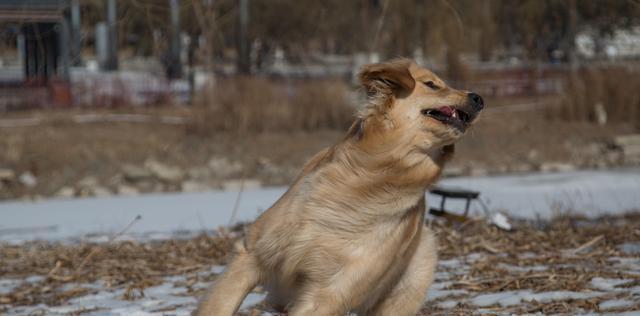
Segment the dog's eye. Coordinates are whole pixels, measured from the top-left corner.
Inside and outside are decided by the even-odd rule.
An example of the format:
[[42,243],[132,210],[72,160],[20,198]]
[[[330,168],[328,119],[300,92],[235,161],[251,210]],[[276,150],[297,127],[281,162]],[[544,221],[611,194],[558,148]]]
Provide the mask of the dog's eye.
[[436,85],[433,81],[428,81],[423,83],[425,84],[425,85],[433,90],[437,90],[441,88],[440,87]]

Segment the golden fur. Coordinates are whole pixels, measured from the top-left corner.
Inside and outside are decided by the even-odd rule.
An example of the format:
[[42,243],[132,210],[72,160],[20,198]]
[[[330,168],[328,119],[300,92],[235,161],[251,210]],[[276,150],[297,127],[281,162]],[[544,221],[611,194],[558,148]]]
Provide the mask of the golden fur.
[[[288,311],[288,315],[344,315],[349,311],[361,315],[414,315],[423,304],[427,290],[433,280],[437,257],[435,236],[424,226],[425,204],[425,190],[437,180],[445,163],[453,152],[453,143],[464,133],[464,129],[455,128],[425,115],[425,110],[445,105],[469,110],[469,93],[449,88],[433,73],[408,60],[398,59],[389,62],[364,66],[359,78],[368,95],[367,105],[360,112],[344,139],[337,144],[320,152],[311,159],[287,192],[253,224],[233,260],[198,309],[197,315],[227,316],[234,313],[246,295],[258,284],[264,285],[268,292],[268,302]],[[426,81],[439,89],[428,87]]]

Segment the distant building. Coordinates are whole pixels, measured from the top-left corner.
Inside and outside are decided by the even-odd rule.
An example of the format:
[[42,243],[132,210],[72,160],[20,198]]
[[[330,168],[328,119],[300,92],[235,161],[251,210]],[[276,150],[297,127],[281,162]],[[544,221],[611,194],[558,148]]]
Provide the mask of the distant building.
[[53,78],[60,79],[68,79],[70,62],[71,27],[70,14],[70,0],[0,0],[0,21],[7,25],[12,25],[14,30],[18,30],[18,48],[24,61],[24,78],[29,81],[47,81]]
[[[15,32],[17,47],[22,60],[22,78],[6,79],[1,83],[5,88],[15,86],[15,88],[24,87],[36,88],[40,87],[48,90],[49,103],[53,105],[67,105],[71,103],[71,96],[69,84],[69,74],[72,37],[71,24],[71,3],[78,1],[64,0],[0,0],[0,25],[11,32]],[[14,93],[20,93],[17,89]]]

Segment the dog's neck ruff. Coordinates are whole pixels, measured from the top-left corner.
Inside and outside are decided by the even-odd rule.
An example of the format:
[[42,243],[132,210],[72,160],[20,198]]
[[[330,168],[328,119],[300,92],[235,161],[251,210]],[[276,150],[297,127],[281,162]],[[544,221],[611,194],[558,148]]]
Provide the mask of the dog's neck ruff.
[[347,165],[352,174],[349,176],[355,176],[374,186],[380,185],[390,187],[396,187],[413,191],[417,189],[424,190],[438,179],[445,162],[449,159],[450,154],[441,148],[435,147],[430,150],[426,151],[400,144],[388,147],[378,151],[364,150],[359,145],[356,140],[351,139],[337,146],[334,158],[339,163]]

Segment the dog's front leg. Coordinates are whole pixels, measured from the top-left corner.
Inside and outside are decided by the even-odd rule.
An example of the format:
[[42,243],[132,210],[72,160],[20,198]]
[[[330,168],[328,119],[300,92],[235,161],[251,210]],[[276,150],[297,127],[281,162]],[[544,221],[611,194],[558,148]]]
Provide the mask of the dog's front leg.
[[302,316],[306,315],[323,316],[344,316],[349,310],[342,303],[340,298],[336,297],[326,289],[319,289],[311,291],[307,291],[306,295],[300,298],[295,302],[288,315],[291,316]]
[[[380,278],[389,267],[390,261],[387,259],[366,257],[351,262],[343,267],[335,274],[322,282],[310,283],[303,287],[302,293],[293,305],[290,311],[289,316],[295,316],[312,315],[317,316],[342,316],[364,302],[370,294],[370,292],[377,284]],[[318,280],[323,278],[315,278],[311,277],[312,280]]]
[[437,244],[433,235],[427,228],[424,228],[420,241],[415,253],[402,277],[395,285],[388,295],[380,300],[373,309],[364,312],[362,315],[375,316],[403,316],[416,315],[424,303],[427,291],[433,281],[437,260]]
[[203,300],[195,313],[198,316],[229,316],[233,315],[240,305],[247,294],[255,287],[259,280],[259,270],[257,266],[256,261],[252,254],[247,253],[243,249],[228,266],[226,271],[217,279],[210,293]]

